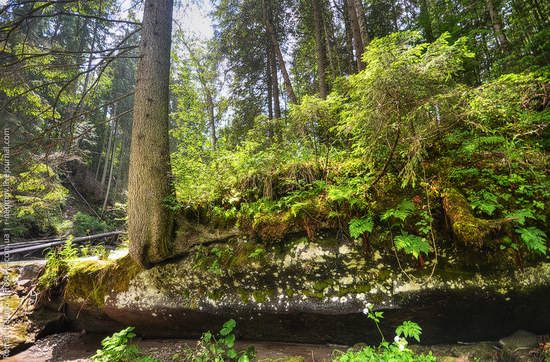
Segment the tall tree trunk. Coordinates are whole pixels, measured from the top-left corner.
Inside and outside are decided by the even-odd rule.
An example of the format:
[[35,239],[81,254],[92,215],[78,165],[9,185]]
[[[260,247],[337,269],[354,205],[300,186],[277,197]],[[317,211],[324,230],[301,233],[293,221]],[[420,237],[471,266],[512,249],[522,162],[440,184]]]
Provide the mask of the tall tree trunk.
[[426,40],[431,43],[435,40],[434,38],[432,25],[431,22],[431,16],[429,7],[428,0],[420,0],[420,16],[419,21],[422,26],[424,29]]
[[362,60],[362,55],[364,50],[364,46],[362,40],[359,23],[356,11],[355,4],[355,0],[347,0],[347,7],[349,14],[351,29],[352,30],[353,42],[357,64],[357,68],[359,71],[363,70],[365,66]]
[[280,69],[283,76],[283,79],[287,93],[290,102],[295,104],[299,102],[297,102],[297,98],[294,92],[289,74],[287,70],[286,66],[280,47],[272,21],[272,17],[271,10],[269,4],[264,3],[265,8],[263,20],[270,40],[272,44],[274,53]]
[[268,119],[273,119],[273,83],[272,78],[271,65],[270,46],[266,46],[266,76],[267,96]]
[[279,119],[281,118],[280,95],[279,86],[279,82],[277,68],[277,64],[274,53],[273,46],[271,46],[270,57],[269,61],[270,63],[271,70],[272,88],[273,104],[274,118]]
[[207,111],[209,120],[210,132],[212,147],[214,150],[216,147],[217,142],[216,129],[216,120],[214,110],[214,102],[212,94],[209,88],[205,85],[206,98],[207,104]]
[[326,57],[324,39],[322,32],[322,20],[321,11],[320,7],[319,0],[312,0],[312,7],[314,19],[314,29],[316,46],[317,56],[317,74],[319,85],[319,93],[321,98],[325,99],[327,95],[326,74]]
[[[107,188],[105,192],[104,200],[102,208],[102,215],[104,212],[109,199],[110,192],[112,181],[113,172],[114,166],[114,162],[116,150],[116,142],[118,127],[118,119],[115,118],[115,123],[114,132],[115,139],[111,153],[110,158],[110,167],[107,184]],[[116,117],[116,110],[114,116]]]
[[129,253],[133,260],[143,267],[149,267],[172,256],[174,251],[174,216],[164,205],[166,197],[173,197],[174,193],[171,177],[169,150],[169,94],[170,60],[173,0],[145,0],[140,47],[140,58],[137,66],[129,176],[128,221]]
[[[101,186],[105,186],[106,179],[109,162],[109,156],[111,152],[113,136],[111,125],[112,120],[111,120],[106,124],[109,133],[108,144],[106,153],[105,158],[102,175],[101,182]],[[114,111],[116,106],[116,104],[113,110]]]
[[353,37],[353,33],[350,16],[350,12],[347,0],[343,0],[343,15],[345,30],[345,35],[346,41],[345,45],[347,50],[348,60],[349,74],[354,74],[357,70],[357,65],[354,59],[354,50]]
[[362,41],[363,47],[363,52],[365,47],[369,44],[370,40],[368,33],[366,14],[363,4],[362,0],[354,0],[354,6],[356,11],[359,27],[359,29]]
[[285,62],[272,24],[268,21],[266,25],[269,35],[275,51],[275,55],[280,69],[283,76],[283,79],[287,93],[290,102],[296,104],[298,103],[297,98],[294,92],[289,74],[287,70]]
[[336,61],[337,65],[335,65],[334,54],[332,47],[332,43],[331,34],[334,33],[329,32],[328,28],[327,23],[328,22],[326,18],[323,13],[322,19],[324,36],[325,38],[326,52],[330,67],[331,71],[332,79],[336,78],[336,77],[341,75],[341,69],[339,59],[340,58],[336,57]]
[[493,4],[492,0],[485,0],[488,12],[489,12],[493,30],[496,38],[500,46],[504,51],[508,51],[510,47],[509,48],[509,43],[502,29],[502,25],[500,21],[498,13]]

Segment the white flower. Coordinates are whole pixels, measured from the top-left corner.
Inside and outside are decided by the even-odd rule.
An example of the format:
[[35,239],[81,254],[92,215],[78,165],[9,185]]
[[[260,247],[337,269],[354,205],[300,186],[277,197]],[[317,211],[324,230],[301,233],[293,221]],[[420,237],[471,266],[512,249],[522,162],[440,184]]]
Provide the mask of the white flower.
[[363,314],[368,315],[369,313],[369,311],[368,307],[363,309]]
[[400,337],[396,335],[394,339],[394,340],[396,343],[400,341]]
[[405,349],[405,345],[403,344],[399,344],[399,350],[402,351]]

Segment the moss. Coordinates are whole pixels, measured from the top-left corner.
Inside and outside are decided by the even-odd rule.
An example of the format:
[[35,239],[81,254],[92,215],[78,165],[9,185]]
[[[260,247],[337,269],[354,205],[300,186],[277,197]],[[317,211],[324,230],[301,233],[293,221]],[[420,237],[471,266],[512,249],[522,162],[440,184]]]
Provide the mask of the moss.
[[257,290],[252,293],[252,295],[254,299],[257,303],[262,303],[267,302],[269,298],[273,298],[275,294],[273,290]]
[[119,292],[127,290],[131,279],[141,270],[139,266],[132,261],[128,255],[122,259],[105,261],[99,260],[91,260],[70,264],[64,294],[64,298],[68,300],[77,300],[81,298],[87,301],[91,301],[98,307],[104,306],[105,296],[111,291]]
[[311,298],[322,299],[324,298],[324,294],[321,292],[317,292],[308,290],[304,290],[306,291],[303,291],[303,295],[304,295]]
[[391,275],[391,271],[386,269],[383,269],[379,271],[377,277],[379,282],[384,282],[389,279]]
[[292,225],[292,219],[289,211],[276,214],[260,214],[255,216],[252,226],[254,232],[263,242],[277,242],[282,241],[289,231]]
[[238,293],[242,302],[246,304],[249,303],[250,299],[249,294],[244,290],[239,288]]
[[338,296],[342,297],[348,294],[354,294],[367,293],[372,289],[371,285],[367,285],[365,284],[363,285],[358,285],[344,288],[340,288],[338,292]]
[[477,218],[473,214],[470,205],[464,196],[455,189],[447,189],[443,198],[443,207],[446,215],[451,225],[452,230],[455,236],[466,245],[483,246],[490,237],[502,230],[503,226],[510,221],[509,219],[489,220]]
[[220,290],[213,290],[208,293],[208,297],[213,300],[216,301],[220,301],[223,296],[224,293]]
[[313,288],[313,289],[319,292],[321,292],[325,290],[327,288],[332,285],[332,281],[321,281],[314,283]]

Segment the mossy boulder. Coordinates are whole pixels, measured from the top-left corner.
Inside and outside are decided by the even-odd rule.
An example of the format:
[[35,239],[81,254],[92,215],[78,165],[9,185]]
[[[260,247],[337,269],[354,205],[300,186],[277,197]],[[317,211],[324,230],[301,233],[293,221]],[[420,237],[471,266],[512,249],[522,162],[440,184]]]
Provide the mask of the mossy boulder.
[[461,259],[449,249],[439,249],[438,259],[427,259],[423,268],[402,261],[400,268],[391,249],[366,256],[360,241],[343,241],[333,234],[320,233],[314,243],[303,236],[294,238],[283,245],[260,245],[244,237],[233,239],[223,244],[195,247],[183,258],[145,270],[139,270],[129,262],[83,262],[71,267],[64,296],[67,302],[66,312],[74,328],[100,332],[110,332],[118,326],[134,325],[138,332],[151,337],[196,337],[206,330],[216,330],[229,318],[237,319],[240,338],[298,342],[326,342],[351,344],[362,341],[377,342],[377,330],[363,312],[367,303],[373,304],[373,308],[384,312],[383,329],[389,337],[403,320],[412,320],[423,326],[425,343],[434,343],[497,338],[521,327],[541,333],[550,329],[550,311],[547,306],[550,295],[550,263],[543,261],[526,266],[522,269],[508,265],[504,258],[498,264],[468,259]]

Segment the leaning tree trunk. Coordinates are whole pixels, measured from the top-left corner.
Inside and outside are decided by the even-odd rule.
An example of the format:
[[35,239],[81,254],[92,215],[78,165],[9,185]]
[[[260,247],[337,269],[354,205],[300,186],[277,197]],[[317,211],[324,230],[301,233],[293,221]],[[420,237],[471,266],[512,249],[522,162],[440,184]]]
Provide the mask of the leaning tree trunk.
[[147,268],[172,256],[174,239],[173,231],[174,217],[164,205],[166,198],[173,195],[173,186],[171,180],[169,149],[169,84],[171,39],[173,0],[145,0],[140,49],[140,57],[137,68],[134,105],[128,192],[128,232],[130,257],[140,265]]

